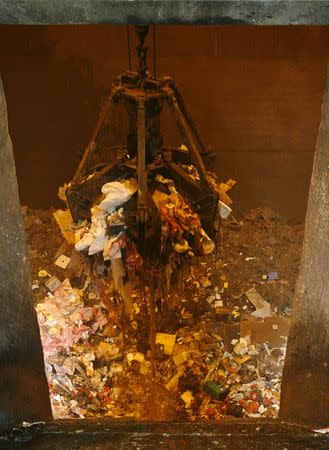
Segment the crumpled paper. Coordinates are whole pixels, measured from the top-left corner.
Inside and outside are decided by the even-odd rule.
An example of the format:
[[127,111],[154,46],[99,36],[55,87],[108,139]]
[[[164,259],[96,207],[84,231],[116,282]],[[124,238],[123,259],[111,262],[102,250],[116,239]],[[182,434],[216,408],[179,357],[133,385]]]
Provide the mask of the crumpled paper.
[[[86,227],[81,236],[81,229],[76,232],[77,241],[75,245],[75,249],[80,252],[88,249],[88,255],[92,255],[104,251],[104,247],[106,246],[105,255],[106,259],[112,259],[110,248],[114,241],[109,244],[107,236],[107,221],[111,221],[111,219],[115,219],[116,213],[115,209],[128,201],[136,190],[136,185],[133,179],[122,182],[115,181],[104,184],[101,191],[107,196],[97,205],[91,208],[91,223],[90,228]],[[119,258],[120,256],[118,250],[111,253],[114,253],[113,258]]]

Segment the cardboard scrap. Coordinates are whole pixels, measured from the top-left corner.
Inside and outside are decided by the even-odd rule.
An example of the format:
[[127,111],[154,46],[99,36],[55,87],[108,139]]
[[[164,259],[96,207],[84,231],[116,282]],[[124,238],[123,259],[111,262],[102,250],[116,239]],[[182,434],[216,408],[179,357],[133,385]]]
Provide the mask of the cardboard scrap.
[[249,301],[253,304],[256,309],[257,310],[250,314],[258,318],[262,318],[274,316],[273,315],[270,304],[266,301],[263,298],[257,291],[254,287],[245,292],[245,294]]
[[233,358],[236,363],[240,365],[245,363],[246,362],[251,359],[251,356],[248,354],[246,354],[242,356],[236,356]]
[[184,351],[179,353],[173,357],[173,360],[176,366],[178,366],[185,363],[188,359],[189,357],[189,353],[186,351]]
[[63,269],[66,269],[70,263],[71,259],[65,255],[61,255],[56,259],[55,264],[55,265]]
[[220,200],[224,203],[229,206],[232,204],[232,200],[230,198],[227,194],[227,190],[228,192],[236,183],[236,181],[231,179],[230,179],[225,183],[220,183],[219,188],[219,192]]
[[71,230],[71,225],[73,221],[71,214],[69,210],[61,210],[59,209],[53,213],[53,215],[61,230],[61,233],[68,243],[74,245],[75,243],[75,235],[74,231]]
[[182,365],[177,367],[177,373],[167,382],[165,386],[167,390],[172,391],[173,391],[179,388],[178,387],[179,378],[184,374],[185,370],[185,366]]
[[164,347],[164,353],[167,355],[171,355],[173,352],[174,347],[176,339],[176,335],[174,334],[161,333],[157,333],[156,336],[156,344],[162,344]]

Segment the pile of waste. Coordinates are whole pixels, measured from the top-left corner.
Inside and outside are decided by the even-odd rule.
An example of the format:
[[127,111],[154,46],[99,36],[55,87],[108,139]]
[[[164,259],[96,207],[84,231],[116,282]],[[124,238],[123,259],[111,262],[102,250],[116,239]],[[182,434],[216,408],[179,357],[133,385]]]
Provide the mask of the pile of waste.
[[[85,251],[89,256],[102,252],[104,261],[118,259],[124,255],[124,263],[129,267],[132,259],[140,261],[141,256],[136,254],[136,247],[129,237],[125,220],[127,204],[137,189],[137,180],[132,178],[128,180],[108,182],[102,186],[103,199],[91,208],[91,219],[89,223],[82,223],[75,233],[75,248],[79,251]],[[198,214],[192,210],[190,206],[177,190],[173,181],[165,178],[161,175],[157,175],[154,180],[162,187],[153,191],[152,198],[157,208],[161,221],[161,243],[159,257],[164,257],[169,248],[179,254],[188,253],[191,257],[195,254],[202,255],[210,254],[215,249],[215,244],[202,227]],[[218,207],[218,215],[228,214],[229,207],[221,201]],[[138,264],[132,266],[135,270],[139,269]]]
[[[151,403],[158,400],[152,393],[150,352],[139,348],[137,334],[141,323],[142,305],[137,296],[134,305],[136,328],[135,336],[127,336],[114,319],[110,317],[105,306],[90,289],[90,285],[80,290],[72,287],[66,279],[36,307],[41,335],[54,418],[110,416],[114,418],[125,417],[147,419]],[[157,390],[161,389],[164,405],[171,404],[164,413],[164,418],[188,417],[191,421],[204,418],[219,419],[228,415],[239,417],[276,417],[279,409],[280,381],[286,344],[276,345],[253,343],[250,335],[225,341],[226,336],[225,323],[215,319],[221,316],[216,312],[212,321],[208,312],[197,325],[183,325],[174,333],[157,332],[156,336],[157,350],[154,384]]]
[[[107,183],[102,187],[102,192],[106,197],[99,203],[92,207],[91,214],[91,223],[83,226],[76,231],[76,241],[75,248],[79,251],[87,251],[88,255],[92,255],[102,252],[104,261],[121,258],[123,248],[126,255],[127,244],[130,248],[133,245],[125,233],[126,229],[125,220],[124,205],[131,197],[138,187],[135,178],[121,182],[115,181]],[[215,246],[213,242],[202,228],[199,217],[190,207],[176,189],[173,181],[158,175],[155,180],[168,188],[169,195],[156,189],[152,195],[162,220],[161,237],[161,255],[168,242],[177,253],[182,254],[190,251],[191,253],[200,246],[201,254],[208,254],[212,252]],[[130,259],[134,257],[129,252],[124,262],[129,265]],[[196,242],[198,237],[201,242]],[[191,246],[188,241],[193,242]],[[136,259],[141,258],[136,255]]]
[[[276,295],[283,301],[295,279],[293,263],[297,253],[291,242],[294,236],[301,244],[302,227],[283,224],[277,217],[265,210],[256,210],[241,221],[232,218],[223,223],[223,247],[217,259],[214,253],[192,260],[182,289],[171,293],[172,301],[169,309],[157,303],[158,317],[156,337],[155,370],[153,374],[149,337],[149,291],[142,292],[137,283],[129,293],[131,303],[129,321],[122,321],[122,304],[106,277],[95,277],[85,264],[82,276],[74,278],[72,264],[77,256],[83,260],[89,257],[70,246],[63,255],[58,256],[58,238],[54,242],[53,262],[44,268],[33,262],[33,291],[39,300],[36,307],[41,334],[53,413],[55,418],[93,417],[132,418],[144,420],[212,419],[219,420],[224,417],[278,417],[281,376],[290,321],[290,303],[278,304]],[[264,248],[255,246],[248,234],[249,225],[258,240],[273,238]],[[32,228],[41,233],[42,224],[37,223],[28,230],[33,239]],[[283,240],[282,249],[271,250],[273,254],[266,254],[278,244],[279,235]],[[46,237],[49,222],[45,220],[43,227]],[[279,265],[281,253],[286,265]],[[244,237],[246,244],[234,243]],[[231,269],[238,263],[239,271]],[[278,242],[273,245],[274,236]]]
[[[152,284],[162,302],[168,299],[169,294],[184,282],[184,273],[194,256],[204,256],[213,253],[215,249],[215,242],[204,230],[201,219],[190,203],[176,188],[174,181],[158,173],[154,176],[149,193],[154,206],[156,208],[155,217],[148,217],[147,222],[141,225],[135,219],[131,220],[132,211],[137,215],[136,204],[132,205],[137,193],[137,180],[133,177],[107,182],[101,188],[90,210],[90,218],[74,224],[69,210],[57,212],[55,216],[65,238],[74,245],[76,251],[80,252],[88,259],[93,271],[99,277],[106,277],[106,284],[111,287],[112,297],[124,304],[125,315],[129,318],[132,314],[132,291],[144,287],[144,292]],[[232,179],[227,183],[218,183],[215,176],[209,175],[209,179],[219,198],[215,215],[212,222],[214,227],[213,231],[218,230],[220,217],[227,218],[231,211],[230,207],[221,200],[232,203],[226,192],[236,183]],[[180,165],[181,169],[197,178],[199,173],[193,165]],[[140,244],[139,231],[140,226],[147,228]],[[153,254],[152,260],[146,258],[151,249]],[[151,242],[146,240],[150,233],[154,235]],[[148,232],[147,227],[152,228]],[[130,165],[135,163],[131,160]]]
[[[132,418],[145,420],[210,419],[219,420],[224,417],[278,417],[281,376],[290,321],[291,299],[298,269],[303,230],[303,225],[289,225],[268,209],[253,210],[243,216],[229,216],[231,199],[226,194],[235,182],[218,183],[211,177],[214,189],[219,192],[217,219],[221,219],[218,235],[210,237],[202,227],[200,217],[178,190],[173,181],[158,174],[155,179],[156,187],[150,192],[160,218],[159,263],[147,271],[145,261],[129,228],[129,205],[136,193],[137,179],[129,178],[105,183],[91,208],[90,219],[74,224],[68,210],[33,211],[23,207],[24,221],[28,236],[32,276],[32,285],[41,335],[53,414],[55,418],[94,417]],[[152,300],[156,314],[153,331],[155,348],[152,355],[150,343],[151,324],[150,317]],[[198,174],[193,166],[181,167],[197,180]]]

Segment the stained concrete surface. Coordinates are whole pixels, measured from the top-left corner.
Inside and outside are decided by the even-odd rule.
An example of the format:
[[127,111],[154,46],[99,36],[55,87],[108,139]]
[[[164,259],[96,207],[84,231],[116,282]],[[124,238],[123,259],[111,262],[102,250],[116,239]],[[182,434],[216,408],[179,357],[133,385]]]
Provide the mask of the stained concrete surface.
[[15,2],[8,0],[2,0],[0,7],[0,22],[8,24],[12,23],[39,24],[96,23],[110,23],[114,24],[131,23],[197,23],[207,24],[211,23],[226,24],[238,23],[266,25],[311,24],[329,24],[329,10],[327,1],[279,1],[275,0],[241,1],[209,1],[187,0],[135,0],[105,0],[96,2],[92,0],[81,0],[73,2],[68,0],[22,0]]
[[11,141],[8,133],[7,108],[2,83],[0,77],[0,178],[1,182],[0,199],[1,218],[0,223],[0,306],[1,314],[0,337],[0,429],[5,428],[17,420],[34,420],[39,417],[51,417],[47,382],[45,377],[43,356],[36,314],[32,302],[32,292],[30,286],[30,275],[27,254],[27,245],[22,216],[19,203],[17,182]]
[[295,426],[276,421],[249,420],[241,420],[225,421],[218,423],[211,422],[197,423],[141,423],[121,421],[97,421],[86,420],[58,421],[44,425],[15,429],[5,435],[0,436],[0,448],[17,448],[45,450],[88,449],[114,449],[118,450],[135,449],[177,449],[182,450],[186,449],[203,450],[218,448],[229,450],[238,450],[247,449],[258,450],[270,449],[327,449],[329,445],[329,436],[319,434],[305,428]]

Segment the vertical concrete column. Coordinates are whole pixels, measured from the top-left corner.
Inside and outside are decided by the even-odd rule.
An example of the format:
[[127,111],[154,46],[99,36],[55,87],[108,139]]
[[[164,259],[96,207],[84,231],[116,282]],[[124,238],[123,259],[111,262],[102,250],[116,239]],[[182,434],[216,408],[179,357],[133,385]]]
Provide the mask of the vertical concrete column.
[[329,74],[327,74],[327,81],[322,106],[321,121],[317,140],[309,195],[302,255],[299,275],[297,280],[293,305],[293,319],[288,341],[287,351],[283,373],[281,397],[280,419],[312,426],[327,426],[329,422]]
[[33,307],[27,253],[26,239],[19,199],[12,145],[8,131],[7,108],[1,78],[0,81],[0,430],[22,421],[30,421],[51,418],[51,413],[48,389],[44,368],[43,356],[39,331],[35,311]]

